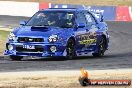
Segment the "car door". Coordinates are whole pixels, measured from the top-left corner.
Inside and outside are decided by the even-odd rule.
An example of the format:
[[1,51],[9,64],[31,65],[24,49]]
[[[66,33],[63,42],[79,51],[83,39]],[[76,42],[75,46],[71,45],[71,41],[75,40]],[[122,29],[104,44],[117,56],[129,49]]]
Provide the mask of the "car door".
[[75,30],[77,30],[75,34],[77,42],[76,44],[77,48],[76,47],[77,51],[81,51],[85,50],[85,42],[86,34],[85,36],[87,29],[88,29],[86,25],[87,25],[86,18],[84,14],[84,12],[78,12],[76,15],[76,23],[77,25],[82,24],[85,26],[83,27],[77,27],[77,29]]
[[84,13],[84,14],[86,18],[86,24],[87,28],[86,31],[87,29],[86,33],[87,37],[86,41],[87,41],[85,44],[85,48],[90,51],[92,51],[96,48],[92,46],[95,46],[96,45],[97,37],[97,30],[98,32],[97,22],[93,15],[91,13],[87,12]]

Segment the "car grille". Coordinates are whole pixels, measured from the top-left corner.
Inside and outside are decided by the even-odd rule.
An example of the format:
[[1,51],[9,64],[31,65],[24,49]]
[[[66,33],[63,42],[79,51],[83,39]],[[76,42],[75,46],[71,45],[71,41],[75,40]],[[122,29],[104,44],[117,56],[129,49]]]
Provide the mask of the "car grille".
[[18,40],[16,41],[21,42],[44,42],[44,39],[42,38],[36,38],[24,37],[18,37]]
[[16,51],[19,52],[39,52],[37,53],[42,52],[44,51],[43,46],[35,46],[35,49],[27,49],[22,47],[24,46],[20,45],[17,45],[16,47]]

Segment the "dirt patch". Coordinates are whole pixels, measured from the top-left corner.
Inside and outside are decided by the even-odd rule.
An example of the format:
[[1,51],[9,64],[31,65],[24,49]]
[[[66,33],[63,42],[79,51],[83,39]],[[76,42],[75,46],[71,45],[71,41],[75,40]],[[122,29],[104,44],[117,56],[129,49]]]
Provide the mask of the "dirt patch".
[[[81,72],[79,71],[37,71],[39,72],[35,71],[37,72],[12,72],[0,73],[0,88],[82,88],[79,83],[78,80],[78,79],[81,74]],[[101,70],[89,71],[89,77],[92,79],[128,79],[132,80],[132,69],[129,69],[125,70]],[[88,86],[88,88],[118,88],[118,86]],[[132,88],[132,86],[120,86],[120,88]]]

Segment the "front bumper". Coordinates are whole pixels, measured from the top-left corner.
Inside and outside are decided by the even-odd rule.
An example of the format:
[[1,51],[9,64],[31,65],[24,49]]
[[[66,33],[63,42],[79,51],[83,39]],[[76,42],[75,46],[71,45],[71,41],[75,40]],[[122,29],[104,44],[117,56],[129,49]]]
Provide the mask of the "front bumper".
[[[67,47],[61,44],[52,44],[38,43],[6,43],[6,49],[4,53],[4,55],[9,55],[24,56],[37,56],[41,57],[56,56],[64,56],[65,47]],[[37,45],[37,47],[40,46],[41,47],[41,51],[40,51],[36,49],[32,50],[33,49],[28,49],[26,50],[22,49],[22,47],[20,46],[24,46],[22,45],[31,45],[36,47]],[[56,52],[52,52],[50,49],[51,46],[55,46],[56,48]],[[13,49],[11,50],[8,49],[8,46],[9,44],[13,46]],[[21,47],[19,50],[18,49],[18,45],[20,47]]]

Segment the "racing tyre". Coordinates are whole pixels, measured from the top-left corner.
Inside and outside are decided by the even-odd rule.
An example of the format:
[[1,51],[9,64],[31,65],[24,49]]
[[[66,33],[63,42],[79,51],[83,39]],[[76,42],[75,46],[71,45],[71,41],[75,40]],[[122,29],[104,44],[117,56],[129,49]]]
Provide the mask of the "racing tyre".
[[106,41],[104,37],[103,36],[100,40],[98,47],[98,53],[93,53],[92,55],[95,57],[99,57],[104,56],[104,53],[106,49]]
[[73,39],[69,39],[69,40],[66,47],[67,56],[65,57],[68,59],[72,59],[76,56],[75,47],[75,43]]
[[24,57],[20,56],[16,56],[12,55],[10,57],[11,60],[16,61],[22,61],[20,60]]

